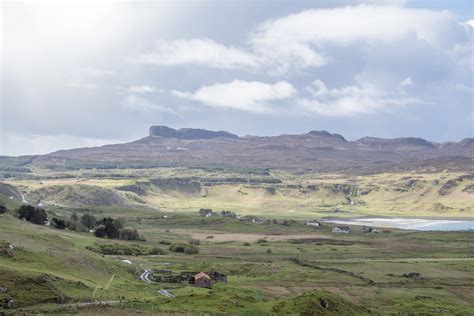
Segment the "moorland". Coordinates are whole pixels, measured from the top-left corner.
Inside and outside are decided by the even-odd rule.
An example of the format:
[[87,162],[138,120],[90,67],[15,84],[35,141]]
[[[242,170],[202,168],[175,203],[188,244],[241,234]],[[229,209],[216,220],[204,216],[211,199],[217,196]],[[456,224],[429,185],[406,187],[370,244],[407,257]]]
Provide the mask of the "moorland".
[[[388,140],[371,138],[349,141],[340,135],[325,132],[267,137],[239,137],[230,133],[188,129],[178,130],[154,126],[149,136],[131,143],[61,151],[45,155],[16,157],[0,157],[0,204],[6,207],[0,218],[0,289],[1,311],[5,313],[98,314],[238,314],[242,315],[293,314],[316,315],[450,314],[469,315],[474,313],[474,261],[473,232],[414,231],[390,228],[351,226],[348,234],[333,233],[326,219],[370,216],[472,219],[474,215],[473,139],[440,144],[417,138]],[[209,288],[196,287],[185,280],[168,277],[201,271],[222,273],[228,281],[217,281]],[[18,210],[28,205],[46,212],[45,222],[36,223],[30,218],[19,219]],[[308,220],[316,220],[322,225],[315,227],[306,225]],[[84,218],[93,219],[90,228]]]

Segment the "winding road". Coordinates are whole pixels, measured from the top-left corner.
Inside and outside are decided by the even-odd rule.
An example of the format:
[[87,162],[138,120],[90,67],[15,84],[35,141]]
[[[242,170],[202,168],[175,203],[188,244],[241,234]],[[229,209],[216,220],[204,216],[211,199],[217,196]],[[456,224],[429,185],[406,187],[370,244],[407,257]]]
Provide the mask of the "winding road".
[[147,283],[153,283],[152,279],[151,281],[150,279],[150,275],[152,271],[148,269],[145,269],[143,273],[141,274],[139,278],[143,281]]
[[[141,280],[147,283],[156,283],[150,279],[150,276],[152,272],[150,269],[144,269],[144,271],[139,277]],[[159,290],[158,293],[166,297],[170,298],[174,298],[176,296],[172,294],[167,290]]]

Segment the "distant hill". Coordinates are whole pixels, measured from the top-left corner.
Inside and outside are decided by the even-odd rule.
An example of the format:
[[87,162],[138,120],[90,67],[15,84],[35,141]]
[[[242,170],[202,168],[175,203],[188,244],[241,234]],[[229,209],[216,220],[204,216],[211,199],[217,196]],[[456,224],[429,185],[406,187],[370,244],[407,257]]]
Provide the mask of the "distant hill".
[[184,128],[178,130],[165,126],[151,126],[150,129],[150,136],[157,136],[166,138],[189,139],[202,139],[225,138],[240,138],[236,135],[228,132],[222,131],[211,131],[203,129]]
[[242,137],[223,131],[210,131],[203,129],[174,129],[164,126],[151,126],[149,136],[132,142],[98,147],[63,150],[40,156],[30,156],[28,161],[18,157],[22,162],[22,167],[40,166],[52,168],[130,168],[163,167],[231,168],[256,170],[277,169],[307,172],[377,173],[382,172],[422,169],[429,170],[455,170],[472,171],[474,152],[474,142],[472,138],[465,139],[460,142],[434,143],[421,138],[412,137],[391,139],[364,137],[355,141],[347,141],[342,135],[330,133],[326,131],[311,131],[307,134],[295,135],[283,135],[267,137],[253,136]]

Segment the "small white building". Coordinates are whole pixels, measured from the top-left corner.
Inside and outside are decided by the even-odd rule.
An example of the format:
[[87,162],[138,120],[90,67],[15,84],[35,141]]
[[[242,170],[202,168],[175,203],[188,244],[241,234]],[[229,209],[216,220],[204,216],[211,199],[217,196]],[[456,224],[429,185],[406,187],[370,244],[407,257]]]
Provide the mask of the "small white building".
[[346,234],[350,232],[350,228],[347,226],[336,226],[332,228],[331,232],[334,233],[346,233]]
[[310,220],[306,222],[307,226],[318,227],[321,225],[319,221],[315,220]]

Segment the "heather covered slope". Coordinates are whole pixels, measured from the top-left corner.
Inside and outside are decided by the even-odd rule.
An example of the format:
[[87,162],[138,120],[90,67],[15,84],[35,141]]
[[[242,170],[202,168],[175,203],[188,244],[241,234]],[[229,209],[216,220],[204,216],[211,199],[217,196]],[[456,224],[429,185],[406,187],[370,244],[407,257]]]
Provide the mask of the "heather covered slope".
[[314,131],[300,135],[285,135],[266,137],[241,137],[225,132],[215,132],[198,129],[186,129],[176,130],[166,127],[152,127],[150,136],[128,143],[60,151],[32,158],[24,167],[35,166],[72,169],[97,167],[102,168],[154,167],[233,168],[258,170],[269,169],[277,169],[297,171],[332,172],[362,174],[409,170],[434,170],[471,171],[474,154],[474,144],[472,139],[465,139],[460,142],[454,142],[438,144],[419,138],[384,139],[367,137],[354,141],[347,141],[343,136],[323,131]]

